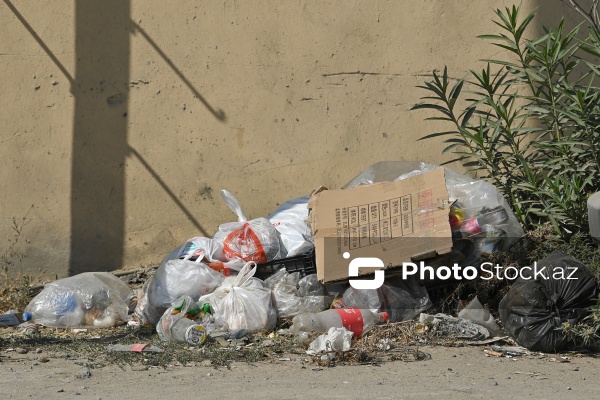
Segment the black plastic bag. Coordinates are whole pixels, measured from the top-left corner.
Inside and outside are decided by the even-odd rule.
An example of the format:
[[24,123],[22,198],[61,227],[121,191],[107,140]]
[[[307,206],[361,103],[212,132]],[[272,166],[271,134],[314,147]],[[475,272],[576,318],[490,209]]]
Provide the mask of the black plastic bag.
[[[561,330],[562,324],[566,322],[575,324],[589,313],[589,307],[595,304],[598,296],[598,286],[594,275],[584,264],[561,252],[554,252],[529,269],[522,270],[522,276],[518,277],[500,303],[499,312],[506,331],[521,345],[532,351],[555,352],[565,348],[569,342]],[[534,268],[542,272],[544,277],[539,275],[534,278]]]

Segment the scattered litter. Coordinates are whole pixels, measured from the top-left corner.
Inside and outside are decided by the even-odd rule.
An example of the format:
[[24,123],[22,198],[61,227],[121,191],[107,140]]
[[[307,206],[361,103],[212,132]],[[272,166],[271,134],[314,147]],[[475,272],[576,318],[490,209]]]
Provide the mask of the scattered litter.
[[488,330],[482,326],[471,322],[467,320],[454,317],[440,313],[432,315],[421,313],[419,320],[421,324],[431,324],[432,328],[432,333],[437,336],[441,336],[454,337],[458,339],[473,340],[483,340],[490,337]]
[[236,339],[240,339],[248,335],[249,333],[250,332],[246,329],[242,328],[243,329],[238,329],[230,332],[227,334],[227,338],[231,340]]
[[495,337],[483,340],[475,341],[470,341],[466,343],[466,344],[474,346],[481,345],[485,345],[497,342],[504,341],[510,337],[508,336],[497,336]]
[[340,351],[346,351],[350,350],[353,333],[345,328],[339,328],[331,327],[326,334],[322,334],[315,339],[310,345],[306,353],[312,355],[319,353],[334,353]]
[[570,363],[570,359],[567,357],[562,357],[558,358],[552,357],[548,360],[552,362],[565,363]]
[[27,321],[30,321],[32,317],[31,314],[27,312],[21,313],[15,310],[10,310],[8,313],[0,315],[0,327],[7,326],[17,326]]
[[531,354],[527,349],[523,347],[511,346],[500,346],[492,345],[491,347],[493,351],[499,352],[505,355],[516,356],[521,356]]
[[501,357],[504,355],[503,353],[494,351],[492,350],[484,350],[484,351],[488,356]]
[[147,344],[143,344],[137,343],[139,344],[135,344],[129,345],[119,344],[111,345],[107,347],[107,351],[126,352],[131,352],[136,353],[145,352],[164,353],[166,350]]
[[482,326],[486,328],[493,337],[500,332],[500,328],[489,311],[481,304],[476,295],[473,300],[458,313],[458,317],[464,319],[468,320],[474,323]]

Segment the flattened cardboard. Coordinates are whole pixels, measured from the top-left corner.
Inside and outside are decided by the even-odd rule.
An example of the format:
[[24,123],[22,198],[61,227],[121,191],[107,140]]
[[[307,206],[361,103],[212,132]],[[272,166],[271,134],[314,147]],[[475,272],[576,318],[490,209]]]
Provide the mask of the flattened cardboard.
[[[448,217],[450,205],[443,167],[396,182],[387,182],[361,186],[352,189],[322,190],[312,195],[309,202],[311,228],[314,239],[318,280],[327,283],[348,278],[348,265],[351,260],[358,257],[375,257],[382,260],[386,269],[400,266],[405,262],[450,252],[452,248],[451,230]],[[374,273],[372,268],[360,268],[359,275]]]

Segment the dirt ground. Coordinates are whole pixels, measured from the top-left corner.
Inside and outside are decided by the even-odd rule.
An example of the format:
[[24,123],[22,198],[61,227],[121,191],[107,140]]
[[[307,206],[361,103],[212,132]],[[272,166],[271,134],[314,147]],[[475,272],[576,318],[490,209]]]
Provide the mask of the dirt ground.
[[456,399],[474,398],[497,399],[534,397],[538,399],[562,398],[574,395],[579,398],[594,398],[597,394],[600,360],[596,357],[576,355],[551,355],[507,358],[487,356],[483,347],[421,347],[431,357],[424,361],[407,362],[397,361],[385,363],[379,366],[369,365],[318,367],[310,363],[302,355],[292,355],[268,362],[248,363],[234,362],[230,368],[214,368],[207,363],[161,367],[109,365],[101,368],[87,369],[85,361],[67,357],[50,358],[46,363],[38,361],[45,353],[19,354],[4,348],[0,353],[0,380],[4,399],[22,399],[42,396],[46,399],[61,399],[73,397],[85,399],[115,399],[184,398],[190,396],[206,398],[283,399],[323,398],[380,399],[426,399],[433,398]]

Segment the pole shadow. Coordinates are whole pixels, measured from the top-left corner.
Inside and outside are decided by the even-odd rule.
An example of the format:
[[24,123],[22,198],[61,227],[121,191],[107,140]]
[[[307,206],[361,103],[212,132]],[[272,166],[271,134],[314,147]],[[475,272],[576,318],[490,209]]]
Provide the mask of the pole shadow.
[[130,0],[105,0],[101,2],[93,1],[76,1],[75,6],[75,78],[72,90],[75,100],[73,127],[71,186],[71,243],[69,267],[69,275],[89,271],[109,271],[121,268],[124,254],[125,186],[125,161],[128,151],[127,133],[128,88],[130,65],[130,33],[128,28],[130,17]]

